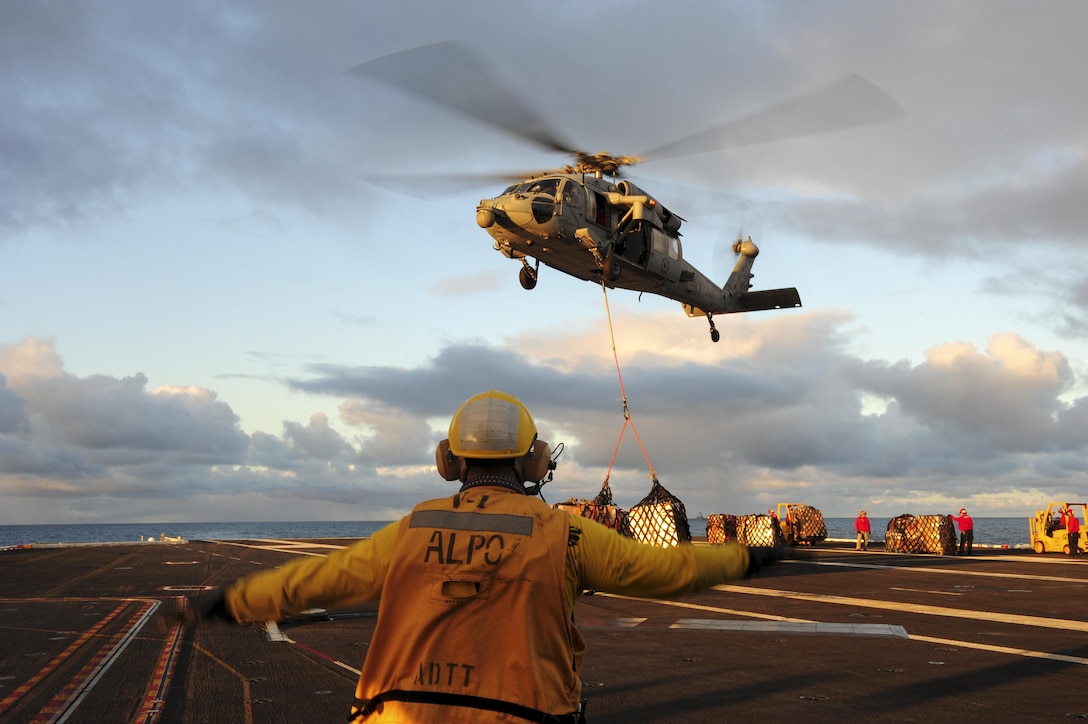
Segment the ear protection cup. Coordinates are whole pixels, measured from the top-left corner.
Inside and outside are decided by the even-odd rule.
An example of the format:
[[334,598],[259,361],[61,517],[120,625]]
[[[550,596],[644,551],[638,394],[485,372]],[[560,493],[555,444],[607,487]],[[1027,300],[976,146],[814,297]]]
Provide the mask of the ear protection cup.
[[551,457],[551,451],[547,442],[535,440],[531,449],[523,458],[523,475],[526,483],[534,483],[543,479],[554,466]]
[[463,467],[464,467],[462,459],[453,454],[450,449],[450,444],[448,439],[444,439],[438,445],[436,449],[436,466],[439,474],[445,481],[456,481],[460,479]]

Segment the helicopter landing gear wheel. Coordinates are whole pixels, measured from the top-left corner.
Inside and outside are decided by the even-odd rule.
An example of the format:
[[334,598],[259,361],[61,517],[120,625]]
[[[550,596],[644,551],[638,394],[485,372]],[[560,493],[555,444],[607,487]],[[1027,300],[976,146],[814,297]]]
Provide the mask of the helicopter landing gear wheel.
[[710,328],[710,335],[712,342],[717,343],[720,339],[720,332],[716,328],[715,324],[714,324],[712,315],[708,313],[707,316],[709,322]]
[[618,280],[622,271],[622,267],[620,262],[613,254],[609,254],[604,258],[603,269],[606,280],[610,282],[614,282]]
[[519,273],[519,281],[524,290],[533,290],[537,284],[538,278],[538,265],[535,270],[522,258],[523,267]]

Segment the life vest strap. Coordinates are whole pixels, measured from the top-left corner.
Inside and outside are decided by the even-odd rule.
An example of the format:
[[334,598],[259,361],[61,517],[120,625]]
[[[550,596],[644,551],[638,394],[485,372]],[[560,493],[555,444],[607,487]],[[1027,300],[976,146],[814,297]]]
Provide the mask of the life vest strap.
[[388,701],[429,704],[440,706],[454,706],[480,709],[508,714],[532,722],[538,722],[542,724],[578,724],[585,721],[580,711],[557,715],[548,713],[511,702],[479,696],[449,693],[407,690],[390,690],[379,694],[368,700],[354,699],[353,711],[348,720],[364,719],[375,711],[381,703]]

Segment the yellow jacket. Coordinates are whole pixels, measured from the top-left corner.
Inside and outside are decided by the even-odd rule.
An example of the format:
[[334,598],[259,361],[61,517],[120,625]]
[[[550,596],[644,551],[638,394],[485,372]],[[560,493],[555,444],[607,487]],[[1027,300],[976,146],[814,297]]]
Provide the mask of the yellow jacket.
[[541,500],[498,487],[478,487],[453,496],[421,503],[409,516],[326,558],[309,558],[239,580],[227,589],[227,608],[237,620],[272,620],[312,607],[360,603],[381,597],[378,622],[358,686],[355,712],[366,711],[365,721],[522,722],[534,714],[568,714],[576,708],[581,697],[579,675],[586,646],[572,619],[574,603],[583,588],[651,598],[669,598],[742,576],[748,571],[748,550],[740,545],[653,547],[624,537],[593,521],[550,508]]

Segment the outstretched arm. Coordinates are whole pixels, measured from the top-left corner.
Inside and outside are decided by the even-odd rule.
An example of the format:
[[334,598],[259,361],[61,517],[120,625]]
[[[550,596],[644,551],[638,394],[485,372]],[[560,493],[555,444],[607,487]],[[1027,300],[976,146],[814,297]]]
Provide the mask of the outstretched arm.
[[400,524],[396,521],[365,539],[325,557],[306,557],[273,570],[256,573],[237,580],[225,588],[226,609],[236,621],[259,621],[276,620],[309,608],[333,605],[351,605],[377,599],[380,595]]
[[572,536],[578,536],[568,550],[567,585],[572,599],[582,588],[652,598],[670,598],[748,575],[753,570],[753,566],[769,562],[776,554],[773,549],[750,549],[734,542],[712,546],[699,546],[688,544],[665,548],[648,545],[620,535],[591,520],[571,516]]

